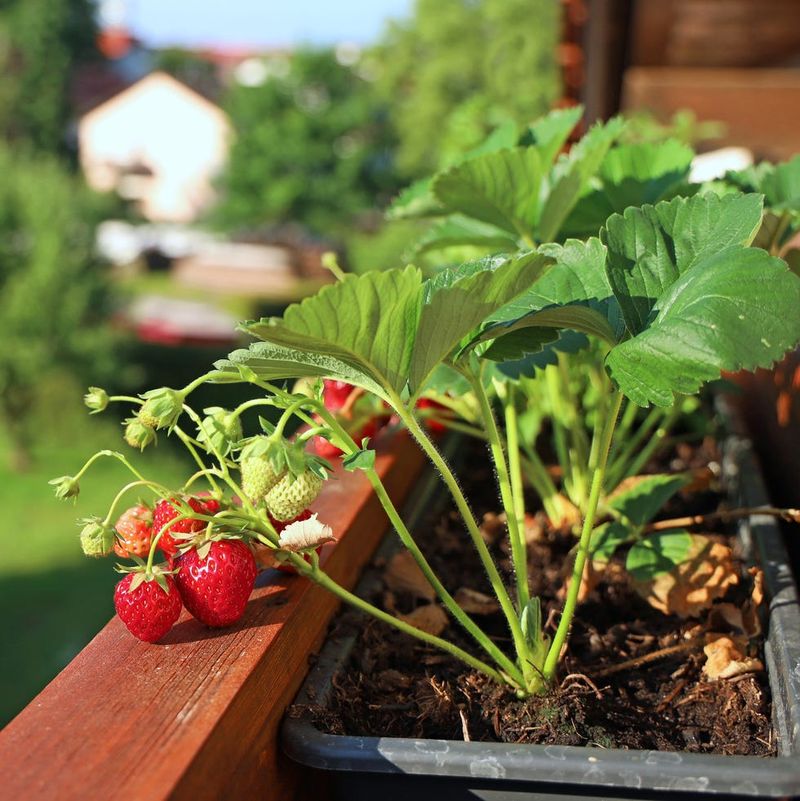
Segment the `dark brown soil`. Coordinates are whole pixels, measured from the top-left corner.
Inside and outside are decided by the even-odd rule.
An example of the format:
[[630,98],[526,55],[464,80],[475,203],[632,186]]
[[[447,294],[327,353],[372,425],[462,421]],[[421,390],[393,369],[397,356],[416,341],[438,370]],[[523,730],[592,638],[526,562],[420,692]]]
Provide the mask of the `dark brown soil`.
[[[734,679],[710,682],[702,675],[704,621],[682,619],[656,611],[630,589],[623,570],[611,571],[578,609],[558,686],[549,695],[523,700],[455,660],[387,626],[348,610],[336,622],[336,632],[361,631],[349,665],[336,676],[332,708],[294,708],[293,714],[311,711],[320,726],[333,734],[420,737],[735,754],[774,755],[775,747],[770,720],[770,699],[764,673],[747,674]],[[420,544],[441,578],[452,592],[462,586],[488,593],[489,588],[457,515],[448,510],[435,513],[417,531]],[[567,555],[575,540],[568,533],[545,530],[529,551],[532,593],[542,596],[551,635]],[[471,467],[466,488],[477,515],[498,510],[491,471],[479,446],[463,462]],[[672,455],[672,469],[694,468],[716,458],[713,443],[707,442]],[[712,511],[716,500],[710,490],[671,505],[663,516]],[[416,606],[413,598],[388,592],[379,582],[371,600],[408,612]],[[510,651],[509,635],[499,614],[477,619],[503,649]],[[615,670],[621,663],[676,646],[672,653],[624,670]],[[442,635],[475,653],[474,644],[453,624]],[[509,568],[502,535],[492,549],[502,568]],[[724,598],[739,603],[749,594],[745,582]]]

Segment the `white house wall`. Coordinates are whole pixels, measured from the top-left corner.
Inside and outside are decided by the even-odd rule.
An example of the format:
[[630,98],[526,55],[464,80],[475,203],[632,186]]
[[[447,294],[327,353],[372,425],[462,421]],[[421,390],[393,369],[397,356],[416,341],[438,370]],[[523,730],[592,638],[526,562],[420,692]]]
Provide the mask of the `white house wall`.
[[140,190],[141,210],[148,220],[186,222],[193,220],[213,199],[212,179],[225,163],[231,128],[224,113],[207,100],[164,73],[154,73],[90,112],[79,123],[80,159],[89,184],[102,192],[118,188],[119,172],[137,166],[145,166],[153,176],[135,176],[135,183]]

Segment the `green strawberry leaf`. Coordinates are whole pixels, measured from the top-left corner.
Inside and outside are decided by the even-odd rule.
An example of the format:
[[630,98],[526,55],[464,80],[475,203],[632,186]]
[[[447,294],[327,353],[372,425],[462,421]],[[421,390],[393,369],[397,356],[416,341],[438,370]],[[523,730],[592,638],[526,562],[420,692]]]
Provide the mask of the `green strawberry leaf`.
[[800,279],[789,271],[784,263],[755,248],[748,249],[734,246],[704,259],[678,277],[653,304],[654,319],[644,331],[613,348],[607,356],[606,367],[612,379],[629,399],[639,405],[670,406],[678,394],[694,395],[704,383],[718,378],[723,371],[751,370],[769,366],[800,340]]
[[749,245],[759,228],[762,214],[762,198],[756,195],[727,195],[722,197],[706,194],[638,208],[629,208],[621,215],[611,215],[600,234],[608,250],[607,267],[608,281],[618,301],[630,332],[635,335],[647,328],[657,298],[683,274],[700,261],[732,245]]
[[220,377],[215,376],[214,383],[223,383],[241,381],[253,382],[259,380],[271,382],[307,376],[330,377],[360,386],[380,396],[382,392],[381,386],[359,369],[341,360],[325,354],[278,346],[268,342],[255,342],[245,349],[238,349],[229,354],[227,359],[220,360],[214,363]]
[[567,109],[554,110],[532,123],[521,139],[520,144],[525,145],[534,145],[540,152],[543,165],[547,166],[553,163],[571,133],[583,115],[583,106],[578,105]]
[[618,521],[612,521],[601,524],[593,530],[589,548],[590,553],[593,560],[606,563],[612,558],[617,548],[636,539],[636,533],[633,528]]
[[[624,128],[625,122],[620,118],[614,118],[606,123],[595,124],[570,152],[557,163],[550,181],[551,187],[547,194],[538,225],[538,239],[542,242],[549,242],[555,239],[568,217],[609,153],[609,150]],[[591,233],[595,233],[608,215],[605,215]]]
[[687,558],[693,543],[691,534],[685,531],[670,531],[655,534],[634,544],[628,553],[626,564],[626,570],[636,581],[647,582],[659,575],[670,572]]
[[620,486],[607,500],[607,505],[619,513],[634,525],[640,526],[646,524],[658,513],[665,503],[690,481],[690,477],[684,474],[675,475],[655,474],[656,475],[637,476]]
[[433,184],[433,191],[436,197],[449,211],[458,212],[498,227],[515,235],[520,235],[531,238],[539,213],[539,197],[543,173],[541,157],[537,149],[516,147],[486,154],[459,164],[437,175]]
[[[556,332],[551,329],[527,329],[517,333],[521,335],[528,335],[532,338],[522,343],[517,352],[523,354],[514,356],[510,346],[514,346],[513,335],[496,340],[488,350],[483,354],[484,358],[497,359],[496,369],[504,379],[518,380],[524,377],[535,377],[536,371],[558,363],[558,353],[576,353],[588,347],[590,340],[583,334],[566,329]],[[535,345],[534,331],[540,331],[543,339],[551,333],[555,333],[556,338],[542,343],[538,351],[527,351],[526,346]],[[507,356],[501,360],[502,352],[494,348],[508,347]]]
[[443,271],[425,285],[426,302],[422,310],[409,371],[411,389],[416,395],[422,390],[435,367],[446,357],[484,320],[530,286],[550,264],[551,260],[539,253],[529,252],[513,258],[503,259],[488,259],[468,264],[456,271]]
[[387,219],[393,220],[433,216],[444,213],[444,210],[433,194],[432,190],[433,178],[426,178],[417,181],[405,188],[400,193],[392,202],[386,212]]
[[342,459],[342,464],[345,470],[349,471],[362,470],[370,470],[374,468],[376,456],[375,450],[363,448],[354,453],[346,455]]
[[583,195],[574,208],[563,226],[569,236],[585,237],[596,233],[611,214],[623,212],[626,208],[652,204],[669,197],[686,184],[694,152],[684,144],[675,140],[667,140],[659,143],[648,142],[622,145],[609,151],[599,168],[596,180],[597,187]]
[[[613,296],[605,271],[606,250],[598,238],[593,238],[584,243],[573,239],[562,245],[544,245],[538,251],[557,262],[528,291],[521,294],[489,319],[483,329],[476,336],[472,344],[482,341],[496,340],[484,356],[500,361],[521,359],[525,353],[536,353],[546,343],[556,339],[556,330],[567,329],[598,337],[612,343],[617,342],[624,332],[624,323],[616,300]],[[536,329],[527,334],[521,333],[526,329]]]
[[460,215],[453,215],[433,225],[417,243],[415,247],[415,252],[422,253],[444,248],[456,246],[470,245],[482,247],[490,251],[498,251],[507,252],[516,250],[518,246],[516,238],[495,226]]
[[[245,325],[244,331],[274,345],[308,354],[297,364],[292,376],[323,375],[318,371],[310,371],[306,368],[322,357],[327,359],[328,366],[346,365],[346,370],[339,369],[323,374],[339,377],[348,372],[350,378],[342,378],[384,396],[387,390],[401,392],[406,382],[422,305],[422,280],[420,272],[414,266],[400,270],[370,272],[360,276],[348,276],[336,284],[325,287],[315,295],[289,307],[281,318],[270,318]],[[257,367],[248,360],[247,365],[256,371]]]

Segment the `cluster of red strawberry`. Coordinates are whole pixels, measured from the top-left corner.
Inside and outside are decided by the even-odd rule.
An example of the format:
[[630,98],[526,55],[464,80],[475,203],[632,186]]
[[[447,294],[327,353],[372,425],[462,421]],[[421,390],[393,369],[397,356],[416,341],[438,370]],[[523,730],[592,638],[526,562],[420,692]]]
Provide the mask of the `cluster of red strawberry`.
[[[152,511],[142,505],[134,506],[121,515],[115,526],[117,539],[114,549],[118,556],[145,558],[158,534],[157,544],[168,560],[169,570],[156,566],[148,573],[136,568],[117,584],[114,597],[117,614],[134,636],[149,643],[162,638],[175,624],[183,605],[197,619],[207,625],[217,627],[231,625],[242,616],[256,578],[257,568],[251,548],[240,539],[216,539],[178,551],[205,529],[208,523],[198,518],[185,517],[173,523],[182,514],[176,501],[161,500]],[[215,515],[220,509],[219,501],[209,498],[189,497],[182,501],[194,511],[207,517]]]

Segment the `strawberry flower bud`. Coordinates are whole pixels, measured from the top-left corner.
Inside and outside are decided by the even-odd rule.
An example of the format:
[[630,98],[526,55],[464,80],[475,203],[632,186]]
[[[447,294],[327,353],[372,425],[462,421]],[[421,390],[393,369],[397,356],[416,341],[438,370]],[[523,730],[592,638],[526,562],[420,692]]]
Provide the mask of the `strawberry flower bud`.
[[99,518],[89,518],[81,522],[85,524],[80,533],[80,540],[82,551],[86,556],[95,557],[104,557],[109,555],[113,550],[115,539],[114,531],[109,527],[104,526]]
[[132,447],[143,451],[145,447],[153,443],[156,439],[156,435],[153,428],[144,424],[136,417],[125,420],[126,426],[124,436],[126,443]]
[[105,410],[109,401],[109,397],[107,393],[104,389],[97,387],[89,387],[88,391],[84,397],[84,404],[91,410],[90,414],[95,414]]
[[141,397],[146,400],[136,416],[142,424],[152,429],[172,428],[177,422],[183,409],[184,396],[181,392],[165,387],[144,393]]
[[72,476],[62,476],[47,482],[51,485],[55,486],[55,494],[57,498],[62,500],[70,498],[75,498],[79,495],[80,487],[77,479]]

